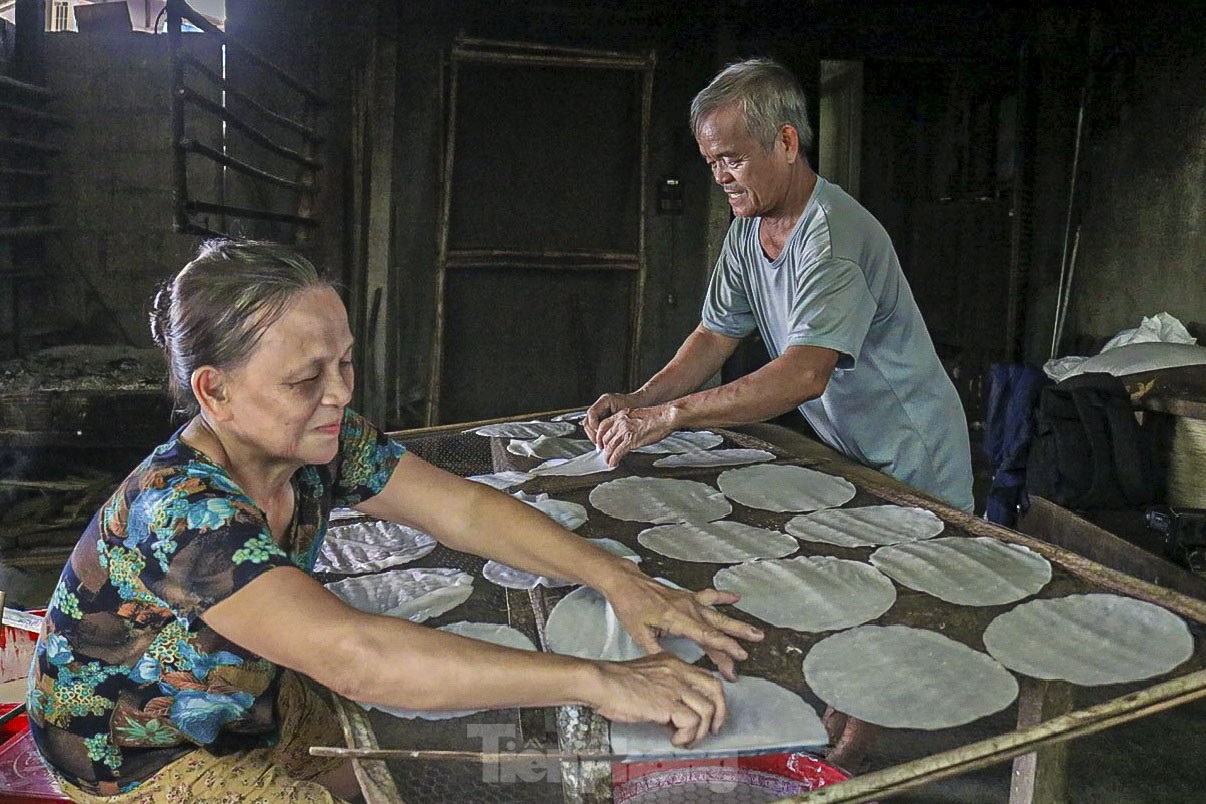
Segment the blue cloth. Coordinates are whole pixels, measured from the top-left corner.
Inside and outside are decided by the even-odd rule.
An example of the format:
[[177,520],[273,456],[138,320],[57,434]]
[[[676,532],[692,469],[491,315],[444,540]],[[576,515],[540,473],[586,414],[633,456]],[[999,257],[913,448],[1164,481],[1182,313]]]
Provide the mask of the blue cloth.
[[823,395],[802,404],[799,409],[822,441],[853,460],[903,481],[954,506],[970,511],[973,505],[970,443],[965,414],[956,390],[939,359],[886,231],[867,210],[839,187],[819,177],[814,192],[778,258],[769,261],[759,242],[760,218],[734,219],[725,241],[705,299],[702,322],[709,331],[739,339],[758,329],[773,360],[792,346],[805,345],[828,348],[840,355]]
[[276,704],[280,667],[221,636],[202,620],[204,612],[274,567],[292,566],[310,572],[325,535],[331,507],[356,505],[382,491],[405,449],[357,414],[345,409],[336,459],[324,466],[302,466],[293,476],[296,505],[286,548],[276,544],[266,516],[225,469],[175,435],[158,448],[131,473],[85,529],[53,593],[31,671],[28,710],[31,731],[44,758],[72,784],[104,797],[128,790],[199,745],[217,754],[272,745],[280,726]]
[[1041,388],[1052,383],[1040,369],[1032,365],[996,363],[990,367],[990,390],[984,432],[983,450],[993,469],[992,481],[986,503],[985,517],[990,521],[1010,527],[1016,526],[1018,510],[1029,506],[1025,491],[1026,468],[1030,445],[1035,432],[1036,412]]

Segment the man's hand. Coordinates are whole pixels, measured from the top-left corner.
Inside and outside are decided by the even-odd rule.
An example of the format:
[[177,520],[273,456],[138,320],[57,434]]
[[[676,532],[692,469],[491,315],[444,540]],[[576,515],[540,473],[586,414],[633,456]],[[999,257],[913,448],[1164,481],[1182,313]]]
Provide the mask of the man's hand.
[[666,406],[623,409],[602,421],[597,427],[592,440],[601,451],[609,466],[616,467],[624,456],[633,450],[661,440],[672,433],[675,428],[670,418],[670,409]]
[[715,611],[713,605],[735,603],[740,597],[735,593],[709,589],[693,592],[664,585],[645,575],[634,566],[606,589],[600,589],[615,611],[617,617],[640,648],[651,655],[663,651],[657,639],[664,634],[688,638],[700,645],[725,678],[731,681],[736,679],[735,662],[748,658],[748,654],[737,640],[761,641],[765,635],[754,626]]
[[596,437],[600,423],[618,412],[636,407],[640,407],[643,403],[638,392],[628,394],[608,393],[601,396],[590,406],[582,423],[588,437],[599,446]]

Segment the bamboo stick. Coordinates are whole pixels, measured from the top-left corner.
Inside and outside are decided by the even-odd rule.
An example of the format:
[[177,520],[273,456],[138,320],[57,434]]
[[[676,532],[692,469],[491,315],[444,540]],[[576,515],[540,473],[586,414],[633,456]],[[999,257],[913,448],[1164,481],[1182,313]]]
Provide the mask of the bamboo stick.
[[310,756],[335,757],[350,759],[401,760],[440,762],[471,762],[485,764],[516,762],[530,762],[534,759],[563,762],[619,762],[632,759],[628,755],[612,754],[588,754],[549,752],[522,752],[488,753],[465,750],[354,748],[331,746],[312,746],[309,750]]
[[1014,731],[914,761],[864,775],[799,796],[780,799],[774,804],[833,804],[871,801],[1015,758],[1046,746],[1079,738],[1186,703],[1206,697],[1206,669],[1081,710],[1057,717],[1027,729]]
[[98,483],[94,481],[66,480],[62,481],[52,481],[11,479],[0,479],[0,487],[18,488],[47,491],[86,491],[96,487]]

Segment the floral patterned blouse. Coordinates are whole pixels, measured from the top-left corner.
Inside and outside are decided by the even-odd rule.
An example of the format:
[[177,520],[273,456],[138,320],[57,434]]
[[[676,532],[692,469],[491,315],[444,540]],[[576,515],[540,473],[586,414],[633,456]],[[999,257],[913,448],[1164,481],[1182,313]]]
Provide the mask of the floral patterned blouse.
[[265,515],[221,467],[180,440],[179,431],[138,466],[90,522],[65,567],[50,602],[30,674],[28,707],[31,729],[41,753],[68,781],[94,794],[111,795],[130,790],[170,762],[201,746],[216,754],[274,745],[278,737],[274,706],[281,668],[217,635],[201,618],[205,611],[274,566],[295,566],[311,573],[332,507],[353,505],[380,493],[405,449],[349,409],[343,416],[339,454],[329,465],[301,467],[292,478],[297,504],[287,553],[273,542]]

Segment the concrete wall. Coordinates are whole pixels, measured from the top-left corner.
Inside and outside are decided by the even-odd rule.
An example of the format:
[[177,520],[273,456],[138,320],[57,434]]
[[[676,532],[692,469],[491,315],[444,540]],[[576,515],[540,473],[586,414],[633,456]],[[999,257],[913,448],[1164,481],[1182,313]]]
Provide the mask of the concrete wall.
[[46,37],[47,83],[58,95],[54,110],[72,121],[72,129],[63,137],[65,152],[56,158],[51,191],[58,205],[55,215],[65,232],[48,243],[49,261],[57,276],[55,305],[45,312],[58,317],[63,328],[72,330],[75,342],[151,345],[146,322],[147,302],[156,284],[184,264],[198,239],[173,233],[169,87],[170,77],[167,37],[133,33],[119,36],[60,33]]
[[1138,324],[1140,316],[1166,311],[1188,323],[1206,324],[1206,59],[1198,52],[1145,53],[1137,55],[1132,74],[1110,75],[1113,80],[1095,89],[1089,116],[1101,126],[1090,132],[1082,157],[1085,169],[1081,239],[1068,317],[1071,333],[1102,337]]
[[[174,234],[170,98],[171,69],[168,36],[132,32],[124,35],[57,33],[45,37],[47,83],[59,96],[53,110],[71,120],[73,127],[60,137],[67,150],[55,160],[56,177],[51,188],[64,234],[50,242],[50,261],[58,276],[54,303],[48,311],[77,342],[150,344],[145,318],[147,301],[157,283],[181,268],[201,240],[199,236]],[[318,2],[250,3],[228,2],[229,28],[255,51],[327,95],[333,102],[317,124],[327,136],[316,157],[323,163],[313,212],[325,225],[311,235],[305,250],[336,276],[346,279],[342,263],[344,203],[343,162],[347,155],[347,89],[354,63],[365,54],[348,44],[347,36],[363,36],[365,26],[356,7]],[[234,58],[231,63],[232,78],[272,109],[292,111],[300,96]],[[296,198],[288,191],[245,197],[243,177],[231,172],[226,197],[231,204],[296,212]],[[217,169],[205,160],[189,157],[190,196],[210,201],[220,200]],[[186,118],[186,135],[215,148],[220,142],[219,122],[209,115],[192,111]],[[215,39],[186,33],[183,46],[218,72],[222,59]],[[290,226],[239,219],[235,231],[249,237],[291,240]],[[296,166],[255,152],[248,161],[287,177]],[[186,82],[197,91],[214,93],[208,82],[194,76]]]
[[1201,336],[1206,325],[1206,64],[1191,11],[1146,10],[1142,19],[1101,23],[1090,38],[1089,52],[1081,55],[1066,41],[1060,55],[1046,54],[1043,61],[1036,168],[1036,232],[1031,294],[1027,318],[1027,356],[1037,363],[1049,357],[1068,200],[1077,113],[1083,86],[1089,81],[1071,230],[1081,232],[1060,354],[1089,354],[1116,331],[1136,326],[1141,318],[1167,310]]

